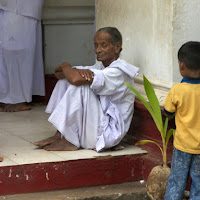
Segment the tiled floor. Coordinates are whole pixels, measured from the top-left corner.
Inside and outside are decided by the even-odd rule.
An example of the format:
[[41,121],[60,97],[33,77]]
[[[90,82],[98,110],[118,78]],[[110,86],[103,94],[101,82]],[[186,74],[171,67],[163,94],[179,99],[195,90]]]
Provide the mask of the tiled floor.
[[133,146],[128,146],[124,149],[119,151],[113,151],[100,153],[90,150],[80,150],[72,152],[62,151],[53,151],[49,152],[42,149],[39,149],[32,144],[32,142],[44,139],[51,136],[55,133],[55,129],[48,121],[48,115],[44,111],[46,106],[36,105],[32,107],[32,110],[28,111],[12,113],[0,113],[0,156],[3,156],[4,158],[3,162],[0,162],[0,167],[4,166],[19,165],[35,163],[52,162],[57,162],[61,161],[82,159],[91,158],[95,158],[101,156],[105,156],[109,155],[113,156],[145,153],[146,152],[137,147]]

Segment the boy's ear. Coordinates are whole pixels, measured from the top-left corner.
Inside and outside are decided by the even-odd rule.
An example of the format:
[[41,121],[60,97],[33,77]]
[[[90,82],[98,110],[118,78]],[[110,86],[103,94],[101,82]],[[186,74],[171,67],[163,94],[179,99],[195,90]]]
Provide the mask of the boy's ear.
[[185,66],[183,62],[179,61],[179,66],[180,70],[184,70]]

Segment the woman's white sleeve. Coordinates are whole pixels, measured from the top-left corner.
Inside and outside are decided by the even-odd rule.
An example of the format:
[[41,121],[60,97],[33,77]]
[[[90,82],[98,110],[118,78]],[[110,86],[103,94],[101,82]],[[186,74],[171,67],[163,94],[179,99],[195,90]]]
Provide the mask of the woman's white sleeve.
[[124,71],[123,73],[120,69],[114,68],[107,68],[103,70],[90,69],[94,74],[94,78],[93,82],[90,87],[96,94],[101,95],[111,95],[115,93],[118,89],[124,82]]

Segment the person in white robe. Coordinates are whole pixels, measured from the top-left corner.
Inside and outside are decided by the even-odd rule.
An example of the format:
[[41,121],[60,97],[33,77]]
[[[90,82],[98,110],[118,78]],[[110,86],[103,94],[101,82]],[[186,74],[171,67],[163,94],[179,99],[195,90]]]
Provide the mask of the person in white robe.
[[37,95],[44,96],[45,94],[43,61],[42,54],[42,44],[41,23],[42,7],[43,9],[44,0],[0,0],[0,112],[11,112],[29,110],[31,107],[27,104],[32,101],[32,95]]
[[68,63],[64,63],[56,69],[55,74],[59,80],[54,89],[46,109],[46,112],[51,114],[49,120],[57,130],[56,134],[49,138],[33,143],[37,146],[42,147],[46,150],[76,150],[80,148],[89,149],[94,149],[98,152],[117,146],[124,137],[128,130],[131,122],[134,110],[134,101],[135,97],[133,91],[132,93],[124,83],[125,81],[131,85],[133,85],[133,78],[138,75],[139,68],[136,67],[119,58],[120,52],[122,49],[122,38],[120,32],[115,27],[104,27],[97,31],[94,38],[95,52],[97,56],[97,60],[102,62],[91,66],[84,66],[71,67]]

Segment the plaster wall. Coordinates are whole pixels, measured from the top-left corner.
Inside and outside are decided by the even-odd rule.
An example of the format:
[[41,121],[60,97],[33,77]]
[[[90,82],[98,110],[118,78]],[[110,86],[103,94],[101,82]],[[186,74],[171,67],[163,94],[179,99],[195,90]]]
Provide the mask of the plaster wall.
[[198,0],[194,0],[190,1],[186,0],[174,0],[174,8],[173,25],[174,29],[173,36],[173,64],[174,62],[173,69],[173,82],[180,82],[181,78],[178,67],[177,53],[179,48],[181,47],[181,45],[188,41],[200,41],[200,26],[199,22],[200,16],[200,1]]
[[132,64],[140,67],[140,76],[134,80],[136,80],[135,88],[144,96],[144,92],[142,78],[143,73],[148,78],[153,85],[161,105],[162,105],[169,90],[174,83],[180,82],[181,78],[182,78],[179,73],[177,54],[178,50],[182,44],[190,40],[196,40],[200,41],[200,28],[198,20],[200,19],[200,5],[199,0],[193,0],[191,1],[185,0],[111,0],[96,0],[96,28],[107,26],[114,26],[118,28],[122,34],[123,38],[123,50],[121,56],[121,58],[126,60]]
[[122,34],[123,38],[123,50],[121,54],[121,58],[141,68],[139,80],[144,73],[147,76],[149,80],[159,86],[170,87],[172,83],[173,63],[173,43],[172,45],[173,38],[172,33],[173,29],[172,25],[173,15],[173,0],[122,0],[96,0],[96,21],[97,29],[106,26],[114,26],[118,28]]

